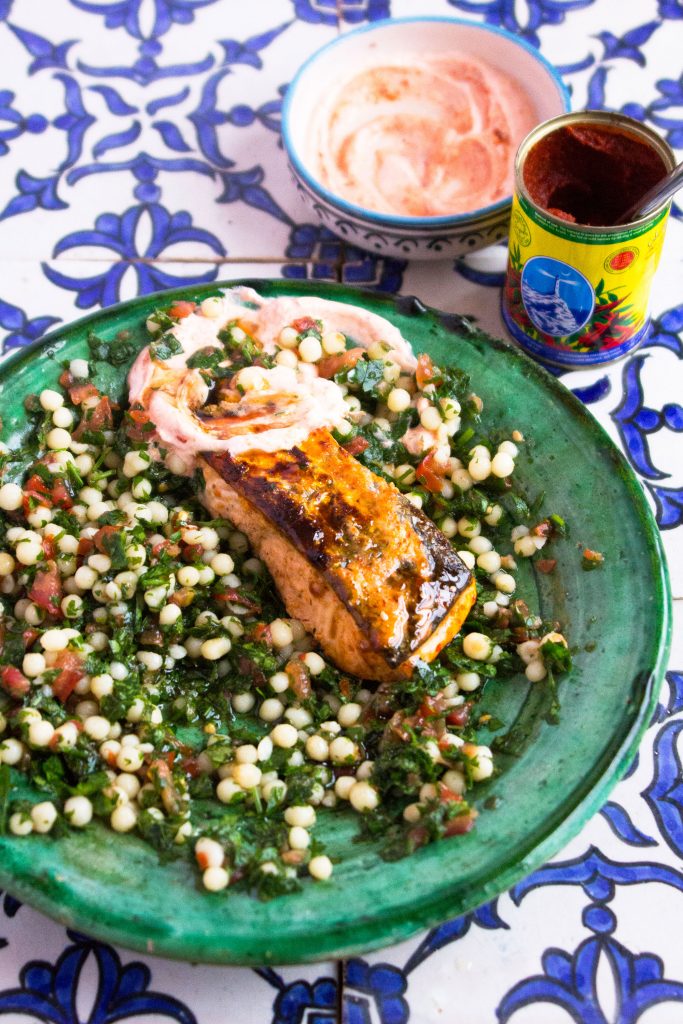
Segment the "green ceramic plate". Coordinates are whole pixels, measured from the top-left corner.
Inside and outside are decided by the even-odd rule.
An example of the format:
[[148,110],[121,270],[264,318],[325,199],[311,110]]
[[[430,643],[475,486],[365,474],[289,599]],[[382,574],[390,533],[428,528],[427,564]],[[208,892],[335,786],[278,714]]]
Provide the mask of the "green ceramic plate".
[[[639,485],[620,453],[576,398],[510,344],[486,337],[458,318],[427,309],[414,299],[398,299],[329,285],[247,281],[266,295],[315,294],[364,306],[395,322],[417,351],[428,351],[437,361],[453,361],[471,373],[490,423],[521,431],[532,441],[517,473],[532,494],[546,491],[546,508],[566,516],[572,537],[556,545],[557,572],[536,578],[527,562],[522,568],[520,593],[541,609],[544,616],[561,620],[576,652],[574,671],[561,682],[562,713],[557,727],[542,721],[542,688],[521,680],[492,686],[485,693],[485,707],[509,725],[518,720],[529,738],[519,756],[498,759],[502,774],[479,791],[480,818],[473,833],[432,845],[400,863],[385,864],[371,845],[354,843],[355,822],[341,814],[320,818],[329,853],[341,859],[330,884],[306,883],[302,893],[262,904],[241,894],[213,895],[198,889],[190,866],[182,862],[160,865],[154,852],[133,836],[115,836],[101,827],[54,841],[37,837],[0,839],[0,886],[68,925],[135,949],[193,961],[241,964],[292,963],[353,954],[401,940],[419,929],[470,910],[506,889],[559,850],[600,806],[629,763],[653,711],[667,653],[670,615],[666,570],[657,528]],[[87,355],[86,337],[92,329],[108,340],[124,327],[144,341],[142,329],[148,311],[174,297],[203,297],[218,290],[213,285],[138,299],[91,316],[12,356],[0,371],[5,429],[17,446],[26,430],[21,396],[55,384],[62,360]],[[604,569],[589,573],[581,570],[581,543],[605,553]],[[120,390],[125,374],[104,366],[110,388]]]

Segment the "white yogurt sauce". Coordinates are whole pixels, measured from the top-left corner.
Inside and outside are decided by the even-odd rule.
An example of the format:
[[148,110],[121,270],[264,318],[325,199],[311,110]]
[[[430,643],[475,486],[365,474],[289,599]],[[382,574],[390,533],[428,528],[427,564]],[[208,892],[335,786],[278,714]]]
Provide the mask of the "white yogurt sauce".
[[159,442],[181,457],[189,474],[199,453],[209,451],[226,451],[235,456],[254,449],[270,452],[288,450],[302,443],[315,428],[332,429],[349,412],[342,391],[335,382],[319,377],[314,364],[301,364],[296,370],[281,366],[261,371],[262,387],[247,391],[230,409],[225,418],[205,420],[198,414],[208,397],[208,388],[199,370],[187,369],[187,359],[202,348],[222,346],[217,334],[228,323],[236,321],[271,354],[275,353],[280,330],[298,318],[306,316],[323,321],[325,331],[339,331],[352,338],[355,344],[366,348],[379,340],[389,346],[393,359],[405,370],[413,370],[417,364],[409,345],[397,328],[383,318],[358,307],[313,297],[264,299],[251,289],[238,288],[227,291],[211,317],[203,315],[200,308],[177,323],[171,331],[184,350],[163,362],[153,360],[149,347],[140,353],[129,373],[129,399],[147,408]]

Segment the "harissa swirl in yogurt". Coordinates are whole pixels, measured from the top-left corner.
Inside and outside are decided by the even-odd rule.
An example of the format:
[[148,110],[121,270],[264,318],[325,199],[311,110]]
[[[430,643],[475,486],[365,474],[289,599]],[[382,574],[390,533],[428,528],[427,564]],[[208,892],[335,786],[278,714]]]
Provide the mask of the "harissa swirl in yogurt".
[[538,121],[532,102],[518,82],[497,69],[467,54],[427,55],[416,61],[414,56],[393,55],[346,78],[322,100],[311,126],[309,159],[321,183],[332,192],[361,207],[380,213],[420,217],[458,214],[483,207],[512,194],[515,148]]

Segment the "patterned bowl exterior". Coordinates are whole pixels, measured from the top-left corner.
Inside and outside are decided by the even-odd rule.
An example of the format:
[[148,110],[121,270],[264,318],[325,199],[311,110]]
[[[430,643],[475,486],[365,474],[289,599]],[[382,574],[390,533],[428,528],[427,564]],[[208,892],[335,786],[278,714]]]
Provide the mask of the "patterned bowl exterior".
[[458,223],[451,228],[442,224],[429,230],[407,228],[403,225],[394,227],[390,224],[373,223],[339,208],[310,187],[290,161],[290,168],[300,195],[321,223],[334,234],[360,248],[375,254],[395,258],[427,261],[459,257],[502,241],[507,237],[511,202],[506,202],[497,209],[481,214],[475,212],[466,219],[459,217]]

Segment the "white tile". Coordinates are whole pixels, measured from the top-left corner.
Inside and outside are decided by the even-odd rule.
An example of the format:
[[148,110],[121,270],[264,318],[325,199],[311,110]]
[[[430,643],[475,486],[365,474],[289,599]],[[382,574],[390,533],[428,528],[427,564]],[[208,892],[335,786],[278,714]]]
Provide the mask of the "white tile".
[[[53,182],[54,197],[42,200],[51,209],[35,208],[0,220],[0,248],[17,259],[103,256],[108,246],[126,257],[195,257],[229,255],[253,258],[283,256],[292,225],[307,218],[289,174],[277,131],[263,125],[280,123],[277,110],[262,109],[281,100],[283,90],[305,58],[336,35],[336,24],[317,24],[294,17],[289,0],[273,0],[249,7],[222,0],[208,8],[198,8],[190,25],[174,25],[160,40],[161,51],[154,59],[160,68],[176,67],[176,75],[152,80],[99,71],[119,65],[130,67],[138,58],[138,43],[122,28],[103,30],[103,18],[60,1],[65,17],[46,27],[35,6],[18,3],[12,21],[32,33],[50,32],[50,40],[75,39],[60,58],[65,67],[44,67],[27,76],[30,57],[15,35],[3,28],[8,64],[14,73],[14,109],[26,117],[34,114],[33,130],[13,140],[3,162],[0,209],[16,210],[21,182],[26,193],[26,176]],[[164,217],[189,213],[189,228],[165,229]],[[136,231],[127,229],[138,201],[148,207]],[[67,93],[71,112],[70,136],[64,122]],[[180,74],[179,65],[196,67],[193,74]],[[111,215],[106,225],[96,223],[99,215]],[[141,167],[143,153],[149,157],[147,169]],[[192,228],[206,234],[193,240]],[[155,216],[156,231],[145,221]],[[262,212],[270,203],[274,212]]]
[[[148,979],[141,979],[135,995],[145,995],[150,1003],[149,1009],[136,1011],[131,1001],[132,1020],[141,1020],[140,1012],[151,1021],[177,1020],[187,1022],[189,1013],[202,1024],[224,1024],[227,1006],[239,1014],[239,1024],[268,1024],[275,1017],[277,1001],[299,995],[305,1004],[315,1005],[328,999],[333,988],[336,992],[337,966],[332,962],[259,971],[248,968],[197,965],[141,955],[67,931],[60,925],[24,905],[10,917],[3,913],[0,895],[0,938],[8,943],[0,951],[0,1014],[7,1012],[3,1007],[8,991],[22,989],[26,1001],[30,1020],[44,1020],[37,1007],[36,991],[22,974],[30,962],[40,961],[54,972],[55,986],[68,1004],[74,1003],[80,1020],[89,1020],[95,994],[121,983],[123,972],[134,964],[150,972]],[[59,974],[59,960],[68,951],[74,956],[83,955],[81,969],[72,980],[66,970]],[[115,1004],[120,997],[113,988],[108,1011],[115,1020]],[[294,994],[286,990],[296,982],[299,986]],[[125,1012],[121,1005],[116,1005],[116,1014]],[[8,1020],[11,1024],[16,1018],[10,1013]]]
[[[430,262],[411,262],[404,275],[402,291],[415,294],[427,304],[449,312],[456,312],[469,318],[484,331],[496,337],[506,336],[500,312],[500,283],[507,259],[507,248],[501,244],[471,254],[454,264],[453,260]],[[479,281],[484,277],[493,283],[484,288]]]

